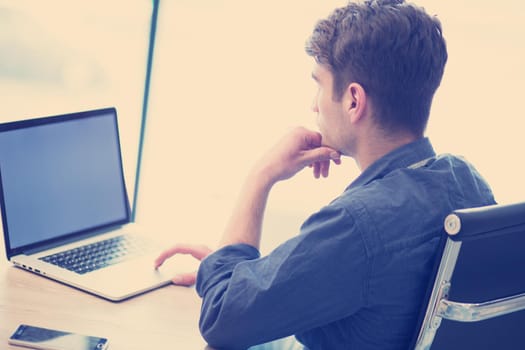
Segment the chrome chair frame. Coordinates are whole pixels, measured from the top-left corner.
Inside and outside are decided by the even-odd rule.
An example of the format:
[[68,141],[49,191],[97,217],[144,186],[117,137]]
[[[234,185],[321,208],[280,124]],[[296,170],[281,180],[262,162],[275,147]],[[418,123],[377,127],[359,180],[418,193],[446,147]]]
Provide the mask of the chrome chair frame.
[[[497,205],[479,208],[459,210],[455,211],[446,218],[444,224],[444,231],[448,234],[443,252],[426,311],[415,346],[415,350],[426,350],[430,349],[443,319],[461,322],[476,322],[504,315],[525,309],[525,292],[503,298],[488,301],[481,303],[465,303],[449,300],[449,291],[452,286],[451,281],[461,248],[463,239],[468,239],[476,236],[502,234],[519,230],[525,232],[525,203],[518,203],[509,205]],[[496,223],[490,220],[497,217]]]

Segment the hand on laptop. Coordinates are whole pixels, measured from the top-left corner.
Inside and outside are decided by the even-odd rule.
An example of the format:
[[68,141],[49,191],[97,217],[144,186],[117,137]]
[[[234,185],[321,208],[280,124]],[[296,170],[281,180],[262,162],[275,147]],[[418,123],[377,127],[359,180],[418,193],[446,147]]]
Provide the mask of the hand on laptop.
[[[154,263],[155,269],[159,268],[167,259],[177,254],[187,254],[191,255],[195,258],[200,261],[213,252],[210,248],[204,245],[181,244],[177,244],[161,253],[157,258]],[[174,284],[188,286],[195,284],[197,272],[195,271],[177,275],[173,277],[172,281]]]

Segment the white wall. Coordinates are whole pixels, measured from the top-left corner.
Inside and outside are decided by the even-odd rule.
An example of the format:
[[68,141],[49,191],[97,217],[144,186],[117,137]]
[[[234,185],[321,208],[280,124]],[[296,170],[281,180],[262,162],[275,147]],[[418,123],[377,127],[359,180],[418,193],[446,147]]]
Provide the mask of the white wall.
[[[310,77],[312,61],[304,52],[304,43],[318,19],[347,1],[304,1],[300,0],[255,2],[239,0],[162,0],[161,4],[143,172],[137,217],[140,222],[173,231],[173,241],[215,241],[219,236],[239,187],[250,164],[293,125],[315,127],[314,114],[309,110],[316,89]],[[428,133],[437,151],[462,154],[472,161],[492,185],[500,203],[525,200],[525,187],[522,183],[521,166],[524,145],[521,103],[525,78],[525,40],[525,6],[516,0],[499,3],[469,0],[456,1],[420,0],[419,4],[441,19],[449,50],[449,61],[442,85],[435,98]],[[308,172],[300,173],[295,179],[278,185],[270,198],[266,231],[271,232],[266,244],[296,233],[297,227],[309,212],[317,209],[342,191],[359,173],[351,159],[345,159],[344,164],[333,171],[329,179],[313,180]]]

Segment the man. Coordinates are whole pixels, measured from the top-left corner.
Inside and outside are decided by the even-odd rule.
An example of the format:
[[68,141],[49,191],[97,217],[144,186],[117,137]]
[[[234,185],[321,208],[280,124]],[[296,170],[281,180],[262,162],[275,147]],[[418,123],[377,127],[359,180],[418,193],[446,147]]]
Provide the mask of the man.
[[[205,247],[177,246],[163,253],[156,262],[157,267],[172,254],[189,253],[201,260],[195,287],[203,299],[200,323],[201,332],[210,345],[219,348],[244,348],[293,335],[308,349],[406,349],[414,333],[445,216],[455,209],[493,204],[494,199],[489,187],[472,166],[462,159],[449,155],[436,156],[430,142],[424,135],[433,96],[441,81],[447,57],[446,47],[439,21],[427,15],[424,10],[401,0],[371,0],[337,9],[326,19],[318,23],[307,45],[306,52],[315,59],[313,74],[318,90],[313,109],[318,116],[319,133],[300,128],[296,129],[275,146],[253,169],[247,179],[218,249],[214,252]],[[362,172],[341,195],[306,221],[297,236],[282,244],[267,256],[261,258],[258,250],[264,211],[270,190],[275,183],[289,178],[310,164],[316,177],[327,176],[331,162],[339,164],[341,155],[353,157]],[[193,284],[196,276],[190,274],[173,279],[177,284]]]

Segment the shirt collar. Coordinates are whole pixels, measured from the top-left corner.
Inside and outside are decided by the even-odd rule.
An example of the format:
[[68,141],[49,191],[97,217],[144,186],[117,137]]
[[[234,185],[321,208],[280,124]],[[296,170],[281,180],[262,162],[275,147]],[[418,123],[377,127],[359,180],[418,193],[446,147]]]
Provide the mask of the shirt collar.
[[397,169],[406,168],[414,164],[435,156],[436,154],[428,138],[425,137],[400,147],[390,152],[377,160],[371,165],[354,180],[347,189],[350,189],[368,184],[374,180],[385,176],[389,173]]

